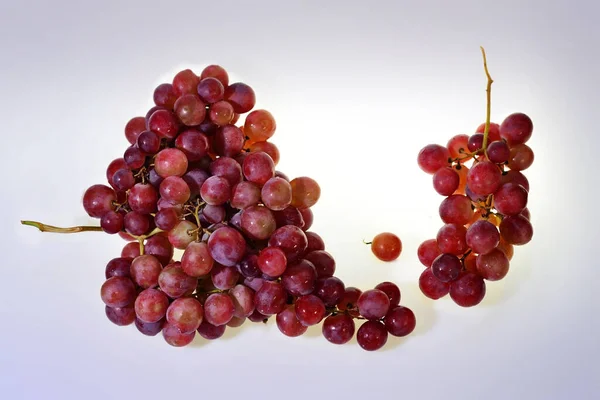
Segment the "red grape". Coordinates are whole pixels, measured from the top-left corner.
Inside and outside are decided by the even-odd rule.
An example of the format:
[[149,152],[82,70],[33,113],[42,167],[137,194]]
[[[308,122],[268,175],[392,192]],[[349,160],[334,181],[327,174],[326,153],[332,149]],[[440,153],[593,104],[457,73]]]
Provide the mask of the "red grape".
[[533,124],[530,118],[526,114],[520,113],[513,113],[506,117],[500,125],[499,131],[501,137],[507,141],[510,146],[526,143],[530,138],[532,136]]
[[371,250],[373,253],[379,260],[387,262],[395,260],[398,258],[402,250],[402,243],[399,237],[392,233],[388,232],[384,232],[375,236],[372,241],[371,246]]
[[411,309],[403,306],[396,306],[390,310],[384,319],[384,323],[387,330],[391,335],[398,337],[403,337],[408,335],[413,332],[416,326],[416,319],[415,315]]
[[421,149],[418,155],[417,160],[419,167],[425,172],[429,174],[433,174],[440,169],[449,165],[450,154],[447,148],[437,144],[430,144]]
[[386,344],[388,337],[388,332],[384,324],[378,321],[369,320],[363,323],[359,328],[357,332],[357,342],[361,348],[367,351],[374,351],[380,349]]

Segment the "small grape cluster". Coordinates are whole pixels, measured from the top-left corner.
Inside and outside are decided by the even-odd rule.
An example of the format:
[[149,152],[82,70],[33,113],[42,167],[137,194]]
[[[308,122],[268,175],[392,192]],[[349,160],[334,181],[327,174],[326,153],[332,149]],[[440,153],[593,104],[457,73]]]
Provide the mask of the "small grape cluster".
[[[348,287],[334,275],[336,264],[320,236],[309,230],[313,223],[312,207],[319,201],[321,189],[314,179],[305,176],[291,179],[276,169],[280,156],[277,146],[270,141],[276,130],[276,121],[269,111],[254,108],[256,100],[254,90],[243,82],[230,83],[227,71],[220,66],[210,65],[198,75],[189,69],[177,73],[172,82],[159,85],[153,95],[155,106],[143,117],[134,117],[126,124],[125,135],[130,144],[123,155],[110,163],[106,175],[109,185],[97,184],[88,188],[83,197],[83,206],[88,215],[100,220],[101,229],[110,234],[117,234],[129,241],[120,255],[107,263],[101,296],[108,319],[119,326],[134,324],[145,335],[154,336],[161,332],[168,345],[179,347],[189,345],[197,334],[211,340],[221,337],[227,327],[238,327],[246,321],[266,322],[273,316],[280,331],[291,338],[302,335],[308,328],[323,321],[322,334],[332,344],[345,344],[356,335],[358,344],[365,350],[377,350],[387,342],[388,334],[405,337],[415,329],[415,316],[409,308],[400,305],[400,289],[389,281],[363,293],[358,288]],[[175,249],[184,251],[179,262],[174,259]],[[357,319],[365,320],[357,331],[354,325]],[[246,113],[243,124],[237,122]]]
[[479,304],[486,294],[486,281],[499,281],[507,275],[515,246],[525,245],[532,240],[533,231],[528,207],[529,181],[522,172],[532,165],[534,158],[533,150],[525,143],[530,139],[533,129],[533,122],[526,114],[517,112],[507,116],[501,124],[486,122],[480,125],[473,135],[460,134],[451,138],[446,145],[432,144],[425,146],[418,154],[417,161],[421,169],[432,176],[434,191],[445,197],[439,207],[439,214],[444,224],[439,230],[435,239],[429,239],[420,244],[417,251],[419,260],[426,268],[419,277],[419,285],[423,294],[429,298],[437,300],[449,294],[452,300],[461,307],[470,307]]

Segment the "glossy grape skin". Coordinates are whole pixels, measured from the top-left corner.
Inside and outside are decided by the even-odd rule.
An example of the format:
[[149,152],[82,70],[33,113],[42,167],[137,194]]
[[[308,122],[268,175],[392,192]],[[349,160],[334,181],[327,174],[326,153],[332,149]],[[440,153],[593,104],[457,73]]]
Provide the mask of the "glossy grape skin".
[[117,158],[111,161],[108,166],[106,172],[106,178],[109,184],[113,187],[114,187],[114,185],[112,181],[114,174],[119,170],[128,168],[124,158],[120,157],[122,158]]
[[375,351],[383,347],[387,342],[388,336],[388,332],[384,324],[378,321],[369,320],[363,323],[359,328],[356,334],[358,344],[363,349],[367,351]]
[[461,255],[467,251],[468,247],[466,240],[466,229],[463,225],[453,224],[446,224],[440,228],[437,234],[436,240],[439,248],[442,253],[445,253],[457,255]]
[[288,262],[297,260],[306,250],[308,243],[306,235],[300,228],[292,225],[287,225],[275,230],[269,239],[268,244],[270,246],[281,248],[284,252],[288,261]]
[[292,295],[295,296],[307,295],[313,292],[315,288],[317,277],[317,272],[314,265],[308,260],[303,259],[287,266],[282,275],[282,283],[287,292]]
[[256,311],[266,316],[269,316],[277,314],[283,310],[286,305],[287,295],[282,284],[271,281],[265,281],[262,285],[256,292],[254,299]]
[[528,219],[521,215],[513,215],[511,216],[506,216],[502,221],[499,227],[501,237],[508,243],[514,245],[524,245],[530,242],[533,236],[533,227]]
[[518,184],[522,186],[528,191],[530,190],[530,186],[527,178],[522,173],[518,171],[511,170],[506,172],[502,175],[502,184],[508,183],[510,182]]
[[169,299],[162,291],[152,288],[142,290],[135,301],[134,306],[137,318],[146,323],[156,323],[165,317],[169,304]]
[[437,170],[433,175],[432,179],[434,190],[439,194],[444,196],[448,196],[453,194],[459,187],[460,181],[460,177],[458,173],[451,167],[444,167]]
[[227,324],[233,317],[235,312],[235,306],[231,297],[224,293],[214,293],[209,295],[204,304],[204,316],[207,321],[213,325],[218,326]]
[[449,293],[449,283],[443,282],[436,278],[431,269],[427,267],[421,274],[419,278],[419,287],[422,293],[427,297],[431,299],[436,300],[441,298],[445,296]]
[[233,228],[227,227],[220,227],[211,234],[208,240],[208,247],[211,257],[217,262],[224,266],[232,267],[239,263],[244,257],[246,250],[246,243],[244,238],[238,231]]
[[449,162],[450,154],[447,148],[437,144],[429,144],[420,150],[417,157],[417,162],[421,170],[429,174],[433,174],[441,168],[449,166]]
[[474,153],[482,149],[484,136],[482,133],[477,133],[470,136],[468,142],[468,148],[470,152]]
[[232,123],[234,113],[233,106],[229,102],[225,101],[218,101],[213,104],[210,107],[209,117],[212,122],[217,125],[220,126],[226,125]]
[[174,228],[179,221],[180,217],[176,210],[172,208],[167,208],[169,209],[164,209],[156,213],[154,218],[154,222],[157,228],[165,231],[169,231]]
[[242,131],[234,125],[228,124],[230,125],[225,125],[218,128],[213,138],[212,147],[216,154],[220,156],[233,157],[240,153],[242,151],[244,144],[244,135]]
[[211,279],[213,284],[216,289],[223,290],[228,290],[233,288],[237,283],[239,279],[240,275],[236,268],[232,267],[225,267],[221,265],[217,264],[212,267],[211,273]]
[[501,238],[499,243],[497,247],[500,250],[506,255],[509,261],[511,260],[514,254],[514,247],[513,245],[508,243],[503,239]]
[[166,200],[174,204],[183,204],[189,200],[191,193],[190,189],[186,182],[181,177],[177,176],[169,176],[164,179],[161,183],[159,188],[160,196]]
[[236,267],[237,267],[241,275],[247,278],[257,278],[261,276],[262,272],[259,268],[257,263],[258,257],[256,254],[247,253],[240,263],[238,263]]
[[205,180],[200,189],[200,195],[203,201],[211,205],[221,205],[225,203],[230,200],[231,192],[231,186],[226,178],[219,176],[212,176]]
[[[336,265],[335,260],[332,255],[324,250],[316,250],[305,253],[307,254],[303,258],[310,262],[311,262],[315,268],[317,274],[319,278],[328,277],[333,276],[336,269]],[[307,232],[307,237],[309,236]]]
[[261,250],[258,256],[257,263],[258,266],[263,273],[270,277],[278,277],[282,275],[286,269],[287,264],[287,260],[283,251],[277,247],[270,247],[270,246]]
[[400,290],[397,285],[391,282],[386,281],[382,282],[375,286],[375,288],[384,292],[388,297],[390,301],[390,307],[396,306],[400,303],[401,295]]
[[138,116],[130,119],[125,126],[124,132],[127,140],[130,144],[135,144],[139,136],[146,128],[146,122],[144,117]]
[[144,214],[148,214],[157,210],[158,193],[156,189],[150,184],[138,183],[131,188],[128,198],[128,203],[132,210]]
[[468,151],[468,144],[469,136],[465,134],[459,134],[452,137],[448,142],[446,146],[449,152],[449,156],[454,159],[455,158],[461,158],[461,161],[467,161],[472,157],[466,157],[465,155]]
[[162,270],[162,266],[159,260],[151,255],[146,254],[136,257],[131,264],[130,271],[131,279],[140,287],[145,289],[158,286],[158,279],[159,275]]
[[285,307],[282,311],[277,314],[276,319],[276,324],[281,333],[289,337],[296,337],[300,336],[305,333],[308,327],[301,324],[296,315],[295,307],[293,304]]
[[371,320],[377,320],[382,318],[386,315],[390,308],[390,300],[387,294],[381,290],[377,289],[371,289],[363,292],[359,298],[357,304],[360,314],[365,318]]
[[[280,152],[278,148],[274,143],[266,141],[260,141],[252,144],[248,148],[250,152],[264,152],[268,154],[273,160],[275,166],[277,166],[280,160]],[[289,178],[285,180],[289,182]]]
[[173,247],[168,238],[168,237],[163,234],[157,234],[147,239],[145,245],[145,254],[152,255],[156,257],[160,262],[164,266],[168,265],[173,257],[174,251]]
[[178,96],[177,95],[171,83],[164,83],[157,86],[154,91],[153,96],[154,103],[158,106],[163,107],[167,109],[172,109]]
[[321,250],[325,250],[325,245],[323,240],[320,235],[314,232],[310,231],[309,232],[305,232],[305,236],[307,237],[307,245],[306,252],[307,254],[313,251]]
[[244,133],[254,142],[266,141],[272,137],[276,129],[276,123],[272,114],[268,110],[258,109],[260,110],[255,110],[249,113],[246,117],[244,128]]
[[217,78],[211,77],[207,77],[202,79],[197,86],[197,92],[201,99],[207,103],[212,104],[217,102],[223,99],[224,93],[224,88],[223,84]]
[[345,286],[343,282],[337,277],[332,276],[328,277],[318,278],[315,285],[314,294],[316,295],[322,300],[326,307],[331,307],[336,305],[344,294],[345,292]]
[[239,209],[244,209],[256,205],[260,202],[261,198],[261,190],[256,184],[247,181],[243,181],[236,184],[232,189],[232,193],[230,203],[232,207]]
[[226,329],[226,325],[215,326],[211,324],[204,318],[201,323],[196,332],[203,338],[207,340],[214,340],[222,337]]
[[502,185],[494,194],[494,208],[503,215],[516,215],[521,213],[527,205],[528,199],[528,193],[525,188],[518,184],[509,182]]
[[242,183],[243,179],[242,168],[240,164],[233,158],[223,156],[211,162],[209,166],[209,170],[212,175],[224,177],[229,182],[232,187],[237,184]]
[[193,233],[194,230],[198,228],[195,224],[191,222],[186,220],[182,220],[177,223],[168,233],[168,239],[175,249],[185,250],[187,246],[195,240],[195,236]]
[[229,291],[229,293],[234,303],[235,309],[234,316],[238,318],[245,318],[249,316],[254,312],[255,308],[254,300],[255,292],[250,288],[242,284],[238,284]]
[[479,255],[476,262],[476,266],[478,274],[488,281],[495,281],[503,279],[507,274],[509,270],[509,260],[505,253],[501,250],[496,248],[486,254]]
[[204,121],[206,114],[206,106],[197,94],[186,94],[178,98],[174,106],[175,115],[176,115],[181,123],[187,126],[196,126]]
[[155,336],[162,331],[165,322],[166,322],[164,318],[156,322],[152,323],[145,322],[140,319],[136,317],[134,323],[139,332],[147,336]]
[[274,177],[267,180],[261,190],[261,198],[265,206],[272,210],[277,211],[283,210],[291,204],[292,200],[292,187],[290,183],[283,179],[278,177]]
[[467,186],[476,194],[486,196],[495,192],[500,187],[502,176],[500,171],[496,165],[489,161],[483,161],[472,166],[467,175]]
[[325,305],[321,299],[313,294],[301,296],[296,299],[295,307],[296,315],[301,324],[305,326],[310,326],[318,324],[325,317],[326,311]]
[[225,220],[227,211],[224,206],[215,206],[206,204],[200,213],[200,217],[202,217],[211,224],[217,224],[222,222]]
[[247,180],[256,184],[262,187],[268,180],[274,177],[275,167],[274,162],[268,154],[263,152],[254,152],[256,153],[251,153],[246,156],[243,162],[242,168],[244,176]]
[[196,129],[186,129],[178,135],[175,141],[175,146],[185,154],[189,162],[193,162],[198,161],[208,154],[209,144],[207,136],[198,130]]
[[457,279],[450,284],[449,294],[453,301],[458,305],[462,307],[471,307],[480,303],[484,298],[486,291],[486,286],[483,278],[476,274],[471,272],[463,272]]
[[319,200],[321,193],[320,187],[316,181],[309,177],[304,176],[293,179],[290,183],[292,190],[292,198],[291,205],[299,209],[303,209],[313,207]]
[[116,194],[114,190],[106,185],[97,184],[89,187],[85,192],[83,198],[83,206],[86,212],[90,217],[97,218],[102,218],[103,215],[110,211],[114,210],[115,207],[113,203],[116,201]]
[[490,143],[487,150],[487,154],[490,161],[494,163],[499,164],[507,162],[510,156],[510,149],[508,145],[503,141],[495,141]]
[[175,148],[166,148],[157,153],[155,157],[155,166],[154,168],[159,176],[163,178],[170,176],[183,176],[186,172],[188,168],[188,160],[184,152]]
[[451,195],[442,201],[439,207],[439,213],[441,218],[444,223],[449,224],[449,223],[461,225],[467,224],[473,217],[472,201],[467,196],[461,195]]
[[178,72],[174,77],[172,83],[173,91],[176,96],[180,97],[183,95],[196,93],[195,92],[200,79],[191,69],[185,69]]
[[191,293],[195,288],[197,284],[197,278],[189,276],[183,271],[179,262],[170,264],[163,268],[159,276],[158,281],[160,288],[165,294],[174,299]]
[[203,319],[204,311],[202,306],[199,301],[191,297],[187,297],[183,298],[179,298],[173,301],[169,306],[166,313],[166,319],[168,323],[176,327],[181,333],[189,333],[198,329]]
[[174,347],[182,347],[186,346],[192,342],[197,331],[193,331],[188,333],[183,333],[175,326],[167,322],[163,326],[162,334],[165,341],[170,345]]
[[380,260],[386,262],[394,261],[399,257],[402,250],[402,243],[399,237],[392,233],[388,232],[384,232],[376,235],[373,239],[371,245],[371,250],[376,257]]
[[504,119],[499,128],[500,136],[508,142],[511,147],[520,144],[526,143],[531,138],[533,129],[533,124],[529,116],[523,113],[518,112],[509,115]]
[[387,330],[391,335],[398,337],[404,337],[413,332],[416,326],[416,318],[414,312],[409,308],[402,306],[396,306],[390,310],[384,319],[384,323]]
[[105,313],[108,319],[113,323],[118,326],[126,326],[132,324],[135,320],[136,317],[134,308],[131,306],[119,308],[113,308],[105,305]]
[[420,244],[418,248],[417,253],[419,260],[425,267],[430,267],[434,259],[441,254],[441,252],[438,247],[436,239],[427,239]]
[[245,234],[250,238],[256,240],[264,240],[269,238],[276,229],[276,222],[272,212],[267,207],[261,206],[251,206],[243,209],[241,216],[241,227]]
[[108,306],[114,308],[121,308],[132,304],[135,299],[136,295],[135,285],[133,283],[128,277],[118,276],[113,276],[109,278],[102,284],[100,292],[102,301]]
[[304,231],[305,222],[300,211],[294,207],[289,206],[284,209],[277,211],[273,211],[276,222],[278,228],[287,225],[292,225],[296,226],[300,228]]
[[148,129],[154,132],[161,138],[172,140],[176,137],[180,127],[180,123],[177,117],[171,112],[167,110],[157,110],[152,114],[148,120]]
[[458,257],[452,254],[442,254],[433,261],[431,268],[432,273],[436,278],[442,282],[450,282],[456,279],[459,275],[462,269],[462,265]]
[[344,293],[338,302],[337,308],[342,311],[349,310],[357,308],[357,303],[359,298],[363,291],[355,287],[346,287]]
[[467,245],[477,254],[486,254],[496,248],[500,240],[500,235],[495,225],[485,220],[479,220],[475,222],[468,228],[465,236]]
[[237,82],[226,86],[224,94],[224,99],[231,103],[235,112],[239,114],[247,113],[249,111],[254,107],[256,100],[254,90],[249,86],[241,82]]
[[532,149],[528,145],[524,144],[520,144],[510,148],[510,155],[508,161],[508,168],[514,171],[520,171],[528,169],[532,165],[534,161],[534,154]]
[[113,276],[117,276],[128,277],[130,276],[130,268],[133,258],[127,257],[117,257],[110,260],[107,264],[105,270],[105,278],[107,279]]
[[113,184],[112,186],[118,191],[126,191],[130,189],[135,183],[135,179],[133,175],[132,171],[126,168],[124,168],[115,172],[112,179]]
[[135,242],[131,242],[126,244],[123,248],[121,252],[121,257],[126,258],[134,259],[136,257],[140,255],[139,243]]
[[118,233],[123,230],[124,222],[124,218],[122,212],[116,212],[111,210],[104,214],[101,219],[100,224],[104,232],[110,234],[114,234]]
[[229,79],[228,74],[224,68],[218,65],[213,64],[204,68],[200,75],[201,81],[207,78],[211,77],[217,79],[225,87],[227,87],[229,83]]
[[143,131],[137,139],[137,146],[143,153],[148,154],[155,154],[159,151],[160,147],[160,138],[155,132],[151,131]]
[[329,315],[323,322],[322,329],[322,333],[326,340],[327,340],[331,343],[339,345],[344,344],[350,341],[354,335],[355,331],[355,324],[353,318],[346,314]]
[[304,221],[304,226],[301,227],[302,230],[306,232],[311,228],[314,222],[314,214],[311,208],[302,208],[298,209],[301,214]]

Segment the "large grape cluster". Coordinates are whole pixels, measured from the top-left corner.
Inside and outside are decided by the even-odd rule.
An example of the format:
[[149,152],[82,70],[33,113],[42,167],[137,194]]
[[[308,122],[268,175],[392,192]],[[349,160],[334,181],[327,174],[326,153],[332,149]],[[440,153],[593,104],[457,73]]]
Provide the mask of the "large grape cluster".
[[533,232],[528,206],[529,183],[523,171],[530,167],[534,160],[534,153],[526,143],[531,137],[534,125],[528,115],[518,112],[509,115],[500,123],[482,123],[472,135],[460,134],[451,138],[446,145],[432,144],[423,147],[417,157],[418,164],[422,170],[432,175],[434,190],[444,197],[439,207],[439,214],[444,224],[438,231],[436,237],[425,241],[418,247],[418,258],[426,268],[420,276],[419,286],[425,296],[437,300],[449,294],[452,300],[461,307],[470,307],[479,304],[486,294],[486,281],[499,281],[507,275],[515,246],[523,246],[531,241]]
[[[415,316],[409,308],[400,305],[400,289],[389,281],[363,292],[354,287],[348,287],[334,275],[336,263],[318,234],[309,230],[313,222],[312,208],[318,201],[322,190],[314,179],[304,176],[291,179],[276,169],[280,156],[277,146],[270,141],[276,130],[275,118],[267,110],[255,108],[255,91],[243,82],[230,83],[228,73],[221,66],[209,65],[198,75],[189,69],[178,72],[172,82],[159,85],[152,94],[155,105],[145,115],[132,118],[125,126],[125,135],[130,144],[121,156],[109,163],[106,176],[109,184],[94,184],[84,193],[83,206],[88,215],[99,219],[102,230],[128,240],[119,257],[112,258],[107,264],[101,294],[108,319],[119,326],[135,325],[142,334],[153,336],[161,333],[168,344],[178,347],[190,344],[197,335],[210,340],[220,338],[226,329],[238,327],[247,321],[265,322],[272,317],[283,334],[292,337],[300,336],[311,326],[321,323],[323,336],[333,344],[347,343],[356,335],[358,343],[364,350],[377,350],[385,344],[389,335],[406,336],[415,328]],[[180,260],[175,260],[175,249],[183,251]],[[356,320],[362,321],[356,330]]]

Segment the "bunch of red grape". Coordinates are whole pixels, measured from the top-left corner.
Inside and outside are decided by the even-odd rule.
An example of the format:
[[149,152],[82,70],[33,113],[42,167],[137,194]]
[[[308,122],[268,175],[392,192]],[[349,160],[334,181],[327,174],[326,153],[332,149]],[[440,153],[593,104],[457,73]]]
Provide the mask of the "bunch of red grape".
[[513,113],[505,118],[501,124],[491,123],[482,123],[473,135],[460,134],[451,138],[446,146],[431,144],[424,147],[418,154],[418,164],[423,171],[433,175],[433,186],[436,192],[445,197],[439,206],[439,214],[444,224],[439,230],[435,239],[426,240],[418,247],[418,258],[426,268],[420,276],[419,285],[423,294],[429,298],[437,300],[449,294],[452,300],[461,307],[470,307],[479,304],[486,294],[486,281],[499,281],[507,275],[515,246],[525,245],[532,240],[533,231],[528,208],[529,182],[522,172],[531,166],[534,160],[533,151],[526,143],[532,135],[533,123],[527,115],[522,113]]
[[[132,118],[125,126],[125,135],[130,144],[122,156],[112,161],[107,170],[108,185],[94,184],[84,193],[83,204],[88,215],[100,219],[101,229],[110,234],[118,234],[128,241],[119,257],[110,260],[105,271],[106,280],[100,290],[109,321],[122,326],[134,324],[145,335],[153,336],[161,332],[167,343],[177,347],[189,345],[197,334],[206,339],[220,338],[227,327],[238,327],[246,321],[265,322],[274,315],[279,331],[290,337],[298,336],[323,320],[322,333],[330,343],[345,344],[355,336],[355,319],[366,320],[356,332],[358,344],[366,350],[377,350],[387,342],[388,334],[405,337],[415,328],[415,317],[410,309],[399,305],[400,291],[394,283],[385,282],[364,293],[334,277],[336,264],[320,236],[309,230],[313,222],[312,207],[318,202],[321,190],[316,181],[308,177],[289,178],[276,169],[280,156],[278,149],[270,140],[276,129],[276,122],[269,111],[255,108],[255,92],[245,83],[229,83],[228,73],[220,66],[210,65],[198,75],[189,69],[176,73],[172,82],[159,85],[154,92],[154,106],[143,116]],[[184,251],[179,262],[174,259],[175,248]],[[237,124],[241,116],[246,113],[243,124]]]

